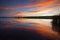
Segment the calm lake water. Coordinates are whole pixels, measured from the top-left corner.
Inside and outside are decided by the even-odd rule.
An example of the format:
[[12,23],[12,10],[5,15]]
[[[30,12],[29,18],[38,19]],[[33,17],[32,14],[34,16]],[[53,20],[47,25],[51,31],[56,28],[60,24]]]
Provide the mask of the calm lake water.
[[51,30],[51,21],[53,20],[47,19],[22,19],[10,18],[0,18],[0,26],[5,27],[6,26],[10,26],[8,27],[13,26],[22,27],[26,27],[33,28],[40,27],[45,28]]
[[[14,32],[15,35],[13,36],[18,35],[19,37],[20,34],[24,35],[26,35],[28,34],[24,31],[32,30],[36,30],[36,32],[40,33],[38,34],[41,35],[41,34],[44,35],[44,37],[46,40],[45,35],[48,39],[49,38],[51,37],[53,40],[56,36],[56,35],[55,31],[54,33],[51,27],[51,21],[53,20],[50,20],[46,19],[48,20],[44,19],[21,19],[9,18],[0,18],[0,33],[5,36],[2,37],[4,37],[9,33],[11,32],[12,34],[10,35],[13,35]],[[27,30],[23,30],[22,33],[19,32],[23,29],[14,29],[17,28],[21,28],[19,27],[23,28],[21,27],[26,28],[31,28]],[[29,35],[31,32],[29,31]],[[36,34],[34,33],[35,31],[32,33]],[[5,29],[6,28],[8,29]],[[11,28],[11,29],[10,30],[10,28]],[[35,38],[35,35],[34,36]],[[25,36],[25,37],[26,37],[27,36]],[[49,36],[50,37],[48,37],[48,36]],[[43,40],[43,37],[42,38]]]

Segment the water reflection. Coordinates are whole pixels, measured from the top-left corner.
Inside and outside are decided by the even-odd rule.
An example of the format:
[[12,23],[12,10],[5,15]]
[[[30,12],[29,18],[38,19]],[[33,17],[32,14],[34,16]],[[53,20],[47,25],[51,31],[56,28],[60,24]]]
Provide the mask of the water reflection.
[[[52,31],[52,29],[51,29],[51,23],[50,23],[52,20],[48,20],[48,21],[46,19],[15,19],[15,18],[8,18],[6,19],[6,18],[5,19],[4,18],[0,18],[0,30],[1,30],[1,28],[13,28],[13,29],[9,29],[9,30],[15,30],[14,28],[20,28],[19,30],[22,31],[20,30],[21,28],[25,28],[31,31],[31,30],[35,30],[34,32],[36,31],[39,34],[45,37],[45,36],[48,37],[48,36],[52,38],[55,38],[56,37],[56,33]],[[2,30],[5,30],[5,29],[2,29]],[[17,31],[18,29],[16,29]],[[47,22],[46,21],[47,21]],[[7,30],[7,29],[6,29]],[[25,30],[25,29],[24,29]],[[15,31],[14,31],[15,32]],[[18,34],[18,33],[17,34]],[[24,34],[25,34],[25,33]]]
[[7,26],[7,25],[14,26],[27,27],[33,28],[38,27],[42,27],[50,30],[51,28],[51,23],[49,23],[53,20],[47,19],[49,20],[43,19],[21,19],[9,18],[0,18],[0,26],[4,25]]
[[49,29],[51,29],[51,23],[49,23],[53,20],[47,19],[48,20],[44,19],[21,19],[9,18],[0,18],[0,25],[5,25],[16,26],[27,27],[31,27],[35,28],[36,26],[39,27],[43,27]]

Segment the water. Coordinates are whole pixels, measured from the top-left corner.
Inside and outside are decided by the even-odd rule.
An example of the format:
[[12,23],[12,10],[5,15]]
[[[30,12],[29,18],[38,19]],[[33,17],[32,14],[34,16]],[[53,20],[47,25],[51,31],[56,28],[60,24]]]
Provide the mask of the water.
[[[21,31],[21,29],[14,29],[14,28],[20,28],[20,27],[23,27],[23,28],[32,28],[33,30],[36,30],[37,32],[44,35],[47,36],[47,37],[50,36],[50,37],[55,37],[56,33],[54,32],[53,31],[51,27],[51,23],[50,23],[52,20],[46,20],[46,19],[15,19],[15,18],[0,18],[0,30],[2,34],[2,32],[5,32],[4,35],[6,35],[5,33],[6,33],[5,31],[7,31],[8,34],[8,33],[13,31],[14,35],[15,33],[14,32],[16,32],[16,35],[19,34],[19,32]],[[8,29],[2,29],[2,28],[8,28]],[[24,34],[28,35],[25,32]],[[28,31],[28,30],[25,30],[25,31]],[[10,27],[11,29],[9,29]],[[16,31],[19,30],[19,31]],[[3,27],[1,28],[1,27]],[[11,30],[13,30],[11,31]],[[34,29],[35,28],[35,29]],[[30,29],[31,30],[31,29]],[[1,30],[2,30],[2,31]],[[23,31],[24,31],[24,30]],[[18,32],[18,33],[17,32]],[[23,33],[22,34],[23,34]],[[52,35],[53,34],[53,35]]]
[[4,27],[8,26],[6,27],[27,27],[31,28],[42,27],[50,30],[51,28],[51,21],[53,20],[47,19],[22,19],[10,18],[0,18],[0,26]]

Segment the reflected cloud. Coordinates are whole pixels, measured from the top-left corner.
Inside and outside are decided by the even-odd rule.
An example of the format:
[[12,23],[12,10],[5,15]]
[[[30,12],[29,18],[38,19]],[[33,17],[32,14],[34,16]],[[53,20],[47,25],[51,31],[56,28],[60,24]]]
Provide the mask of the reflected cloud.
[[[22,22],[23,23],[20,22],[15,20],[2,21],[0,22],[0,28],[1,28],[1,30],[3,30],[5,32],[6,30],[7,32],[9,31],[9,34],[12,31],[19,33],[20,36],[20,33],[26,32],[24,34],[26,33],[27,30],[29,33],[33,32],[34,34],[37,33],[37,35],[40,35],[39,37],[42,37],[43,36],[43,37],[47,37],[45,38],[46,39],[46,38],[55,39],[56,36],[57,36],[57,33],[52,31],[52,30],[48,30],[47,27],[45,28],[45,26],[47,26],[48,24],[44,25],[44,23],[41,23],[41,22],[40,23],[37,23],[35,22],[35,23],[34,22],[30,22],[30,23]],[[19,32],[23,30],[23,32]],[[44,27],[43,27],[44,26]],[[24,29],[24,30],[23,30]],[[8,31],[7,30],[8,30]],[[17,34],[16,34],[17,35]],[[26,36],[25,37],[26,37]],[[49,37],[48,37],[49,36]]]

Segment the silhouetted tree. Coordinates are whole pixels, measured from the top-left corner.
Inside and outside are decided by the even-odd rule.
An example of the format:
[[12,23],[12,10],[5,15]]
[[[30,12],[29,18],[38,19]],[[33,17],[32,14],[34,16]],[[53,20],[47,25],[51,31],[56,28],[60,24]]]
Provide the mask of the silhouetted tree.
[[60,15],[55,15],[52,22],[52,29],[60,34]]

